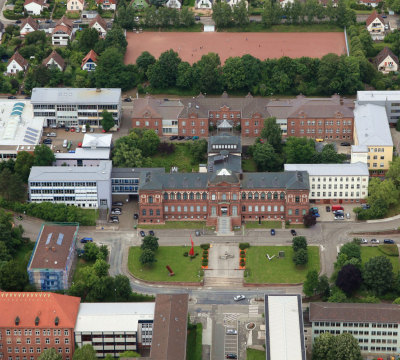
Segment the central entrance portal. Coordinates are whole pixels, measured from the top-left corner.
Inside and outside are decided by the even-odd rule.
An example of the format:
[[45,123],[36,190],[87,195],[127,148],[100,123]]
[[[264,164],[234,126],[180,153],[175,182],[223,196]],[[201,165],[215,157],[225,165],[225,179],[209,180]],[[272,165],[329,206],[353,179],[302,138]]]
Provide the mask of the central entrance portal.
[[227,216],[228,214],[228,208],[226,207],[221,207],[221,215],[223,216]]

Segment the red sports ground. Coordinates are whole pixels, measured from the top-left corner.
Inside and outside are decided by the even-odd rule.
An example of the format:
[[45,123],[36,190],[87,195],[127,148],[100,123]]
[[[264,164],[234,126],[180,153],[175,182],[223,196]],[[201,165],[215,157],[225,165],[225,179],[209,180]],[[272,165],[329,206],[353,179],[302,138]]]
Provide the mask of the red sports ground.
[[177,52],[182,60],[192,64],[200,60],[202,56],[211,52],[218,53],[223,64],[228,57],[242,56],[248,53],[261,60],[286,56],[293,58],[297,58],[305,56],[313,58],[320,58],[329,53],[335,53],[339,55],[346,54],[346,46],[344,32],[320,32],[252,33],[206,32],[144,32],[140,33],[128,32],[127,37],[128,45],[125,60],[125,64],[133,64],[143,51],[147,51],[157,58],[164,52],[171,49]]

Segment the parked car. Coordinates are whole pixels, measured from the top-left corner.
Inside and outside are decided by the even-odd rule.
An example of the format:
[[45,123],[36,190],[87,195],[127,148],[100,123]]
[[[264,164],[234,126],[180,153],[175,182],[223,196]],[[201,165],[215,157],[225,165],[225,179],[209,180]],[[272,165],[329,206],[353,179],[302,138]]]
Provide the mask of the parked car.
[[153,230],[150,230],[149,233],[150,236],[155,236],[155,234]]
[[350,146],[352,145],[348,142],[341,142],[340,145],[343,146]]
[[230,353],[226,354],[226,359],[237,359],[237,355],[233,353]]
[[379,240],[375,239],[371,239],[370,243],[371,242],[373,244],[378,244],[381,242]]
[[139,216],[136,212],[133,217],[134,217],[135,221],[136,220],[140,217]]
[[52,139],[47,138],[43,140],[43,144],[49,144],[47,145],[52,144]]
[[111,216],[110,218],[110,222],[115,223],[119,223],[119,219],[118,216]]
[[16,20],[15,23],[17,24],[21,24],[22,21],[20,20]]
[[364,238],[361,239],[361,244],[368,244],[368,240]]
[[183,136],[179,136],[178,135],[177,140],[184,140],[185,137]]
[[326,212],[330,212],[331,211],[330,206],[326,206]]
[[80,129],[78,125],[76,128],[76,133],[80,133]]
[[119,210],[114,210],[116,211],[111,211],[111,214],[114,215],[120,215],[123,213]]
[[351,218],[350,213],[346,213],[346,219],[350,219]]
[[8,99],[17,99],[17,97],[15,96],[8,96]]
[[75,132],[75,128],[71,127],[70,130],[71,132]]
[[195,236],[198,236],[196,237],[201,236],[201,234],[200,230],[196,230],[195,232]]
[[123,202],[119,201],[115,202],[114,203],[113,201],[112,206],[123,206]]
[[179,139],[178,138],[178,136],[172,136],[168,139],[172,141],[173,140]]
[[345,216],[344,215],[344,211],[342,210],[337,210],[332,213],[335,215]]
[[384,244],[395,244],[395,241],[391,239],[384,239]]
[[226,334],[229,335],[237,335],[237,333],[238,333],[236,329],[226,329]]
[[93,238],[87,237],[83,237],[85,238],[80,239],[80,243],[84,243],[93,242]]
[[192,140],[197,140],[200,138],[198,136],[194,136],[193,135]]
[[344,220],[344,216],[338,215],[337,215],[333,218],[336,220]]
[[93,133],[94,132],[94,128],[90,128],[90,132]]
[[195,21],[200,21],[200,16],[195,16]]
[[362,204],[362,209],[366,210],[370,208],[370,205],[368,204]]
[[275,230],[273,229],[270,230],[271,236],[274,236],[275,234]]
[[58,135],[54,132],[50,132],[52,133],[47,133],[47,135],[45,136],[50,137],[55,137]]
[[245,296],[243,295],[238,295],[234,297],[234,301],[240,301],[245,299]]
[[292,236],[297,236],[297,232],[293,229],[291,229],[290,232]]
[[132,100],[129,96],[128,98],[126,98],[125,97],[124,102],[132,102]]
[[66,132],[70,131],[70,128],[66,126],[65,129]]
[[113,211],[122,211],[122,209],[118,207],[114,207],[110,210]]
[[85,125],[83,126],[82,127],[82,133],[86,133],[87,131],[87,129]]
[[146,235],[144,231],[142,229],[140,232],[141,237],[145,237]]
[[191,136],[187,136],[183,139],[187,140],[191,140],[193,138]]

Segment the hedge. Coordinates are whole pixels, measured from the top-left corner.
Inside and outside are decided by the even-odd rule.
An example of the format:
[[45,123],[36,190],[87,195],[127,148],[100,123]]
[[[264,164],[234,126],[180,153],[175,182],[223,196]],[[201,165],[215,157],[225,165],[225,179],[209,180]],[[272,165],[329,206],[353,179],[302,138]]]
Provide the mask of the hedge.
[[210,248],[210,244],[208,243],[206,244],[201,244],[200,247],[201,248],[204,250],[208,250]]
[[7,9],[8,10],[4,10],[3,13],[4,17],[9,20],[18,20],[23,18],[26,16],[23,14],[18,14],[14,13],[14,11]]
[[239,246],[240,250],[243,250],[250,247],[250,244],[248,243],[240,243]]

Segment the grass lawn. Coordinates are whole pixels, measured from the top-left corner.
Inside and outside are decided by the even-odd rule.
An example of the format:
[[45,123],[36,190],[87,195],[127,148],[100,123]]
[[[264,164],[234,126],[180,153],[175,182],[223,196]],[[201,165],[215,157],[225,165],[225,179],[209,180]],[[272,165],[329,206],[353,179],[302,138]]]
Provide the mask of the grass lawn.
[[172,166],[177,166],[180,172],[184,171],[185,172],[192,172],[193,168],[197,173],[198,169],[198,164],[194,165],[191,164],[192,160],[188,145],[185,143],[175,144],[175,149],[174,153],[170,154],[158,154],[152,157],[153,167],[165,167],[166,172],[169,172]]
[[246,359],[249,360],[265,360],[266,356],[266,352],[264,351],[257,350],[253,349],[247,349]]
[[250,222],[246,222],[245,226],[247,230],[248,229],[263,228],[274,229],[281,229],[282,227],[282,222],[280,221],[262,221],[260,225],[258,221],[254,221]]
[[255,162],[253,158],[248,158],[250,159],[243,159],[242,162],[242,166],[243,172],[257,172],[257,167]]
[[204,227],[207,229],[213,229],[212,227],[204,225],[207,223],[204,221],[166,221],[165,224],[148,224],[144,225],[144,224],[138,226],[138,228],[143,229],[196,229],[200,230]]
[[298,24],[300,25],[286,24],[274,25],[266,29],[261,23],[254,22],[242,27],[232,27],[217,31],[236,32],[343,32],[343,28],[330,24],[326,23],[318,24]]
[[285,228],[291,229],[292,228],[305,228],[304,224],[299,223],[299,224],[294,223],[292,224],[293,223],[290,224],[285,226]]
[[[195,252],[200,254],[192,260],[188,257],[184,257],[182,253],[190,251],[190,247],[176,246],[161,246],[156,253],[156,262],[150,266],[146,265],[142,265],[139,261],[139,257],[141,253],[140,247],[131,247],[129,250],[128,267],[130,272],[136,277],[143,280],[153,281],[178,282],[176,281],[191,282],[200,282],[202,278],[198,276],[201,269],[201,259],[202,249],[199,247],[195,247]],[[170,265],[176,276],[168,276],[168,270],[166,269],[166,265]]]
[[[385,256],[382,252],[378,250],[378,247],[366,246],[367,247],[361,246],[361,253],[362,263],[365,263],[371,258],[379,256]],[[391,256],[387,256],[388,258],[391,262],[393,266],[393,271],[396,275],[397,274],[400,268],[399,259],[398,257]]]
[[202,325],[200,322],[188,330],[187,340],[186,357],[187,359],[196,360],[201,360],[202,358]]
[[95,263],[93,262],[88,262],[81,258],[78,258],[77,261],[75,270],[73,278],[73,282],[75,282],[81,280],[83,275],[81,271],[82,269],[93,265]]
[[[293,262],[293,250],[291,246],[251,246],[247,251],[246,268],[250,270],[249,275],[245,279],[246,282],[251,283],[299,283],[304,281],[309,270],[316,270],[319,272],[320,267],[319,256],[319,248],[316,246],[308,246],[308,253],[309,257],[308,264],[304,266],[296,266]],[[270,261],[266,258],[266,253],[270,256],[279,254],[279,251],[285,251],[285,257],[280,259],[279,258],[275,258]]]
[[385,217],[391,217],[399,214],[400,212],[400,201],[399,203],[395,205],[390,207],[388,211],[388,212]]

